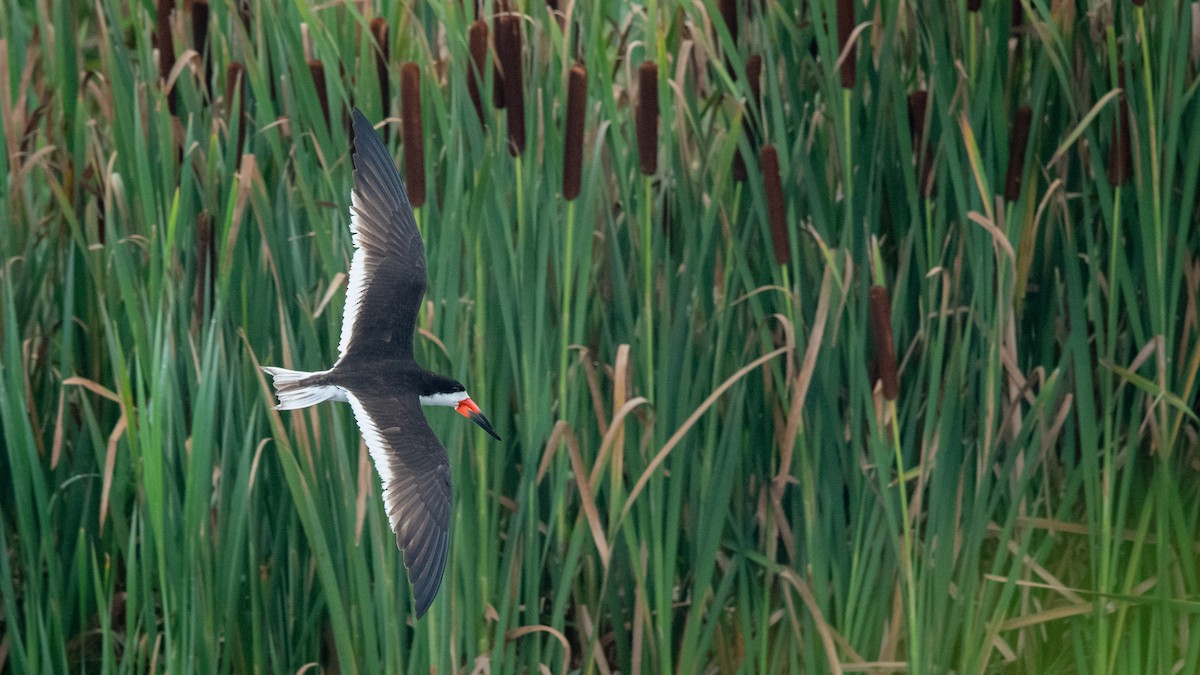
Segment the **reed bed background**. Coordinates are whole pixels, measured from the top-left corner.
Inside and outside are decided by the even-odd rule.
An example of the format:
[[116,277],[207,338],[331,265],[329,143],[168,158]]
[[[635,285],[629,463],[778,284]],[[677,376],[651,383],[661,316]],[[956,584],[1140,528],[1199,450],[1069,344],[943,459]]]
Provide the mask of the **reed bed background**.
[[[583,673],[954,672],[1200,673],[1200,455],[1197,451],[1200,119],[1196,2],[984,2],[649,0],[643,4],[550,2],[37,2],[0,4],[0,114],[3,130],[0,248],[0,483],[0,669],[6,672],[579,672]],[[257,363],[316,370],[333,361],[350,252],[348,108],[354,104],[380,124],[416,198],[432,273],[416,351],[425,366],[462,378],[506,441],[499,445],[444,410],[428,414],[450,453],[457,487],[449,570],[430,615],[414,623],[404,571],[380,506],[378,482],[346,405],[279,414]]]

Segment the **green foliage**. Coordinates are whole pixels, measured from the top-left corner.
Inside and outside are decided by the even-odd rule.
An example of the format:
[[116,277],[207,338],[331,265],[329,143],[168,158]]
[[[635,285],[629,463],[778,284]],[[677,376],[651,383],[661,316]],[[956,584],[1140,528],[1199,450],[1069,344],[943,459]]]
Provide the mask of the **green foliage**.
[[[405,573],[381,508],[378,481],[346,405],[278,413],[258,363],[319,370],[333,361],[350,255],[348,106],[379,120],[398,158],[400,100],[382,100],[363,3],[252,2],[213,2],[202,52],[181,2],[169,37],[180,60],[167,94],[159,77],[152,2],[0,5],[1,227],[0,232],[0,540],[0,670],[7,672],[297,672],[312,663],[332,672],[733,672],[1200,672],[1200,453],[1197,449],[1200,355],[1200,133],[1193,3],[1022,2],[1016,27],[1008,4],[857,2],[856,87],[842,89],[834,0],[787,3],[651,0],[643,5],[522,1],[528,150],[513,158],[485,68],[482,124],[468,94],[470,2],[385,3],[394,95],[401,61],[420,64],[428,203],[419,210],[431,275],[416,351],[423,365],[462,379],[506,441],[499,445],[446,411],[428,411],[454,466],[456,501],[447,579],[427,618],[413,622]],[[568,68],[578,62],[589,73],[581,196],[569,204],[560,197]],[[889,402],[876,390],[868,285],[887,286],[900,369],[900,397]],[[659,171],[640,175],[633,112],[638,63],[659,66]],[[790,263],[776,266],[757,151],[775,145],[784,186]],[[1033,109],[1018,198],[1003,199],[1017,106]],[[1128,124],[1128,180],[1109,180],[1122,125]],[[226,75],[233,61],[246,66],[242,119]],[[761,100],[743,73],[748,56],[764,60]],[[926,117],[910,121],[907,96],[927,89]],[[324,66],[326,90],[313,86],[310,58]],[[735,32],[720,17],[727,3],[740,13]],[[742,154],[749,180],[734,179],[735,154]]]

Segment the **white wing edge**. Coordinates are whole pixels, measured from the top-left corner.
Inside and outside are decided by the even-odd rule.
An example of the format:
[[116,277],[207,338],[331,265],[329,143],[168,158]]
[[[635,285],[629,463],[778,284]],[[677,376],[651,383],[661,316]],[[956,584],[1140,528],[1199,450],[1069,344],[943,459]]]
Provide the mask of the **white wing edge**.
[[349,280],[343,315],[343,320],[339,345],[339,358],[345,355],[353,338],[354,328],[366,291],[367,285],[365,265],[366,251],[360,247],[359,236],[358,196],[353,190],[351,196],[352,204],[350,210],[351,217],[350,226],[352,234],[352,239],[355,250],[348,273]]
[[[384,490],[395,477],[392,472],[389,455],[391,449],[376,424],[357,397],[347,389],[346,397],[352,408],[361,433],[366,443]],[[393,514],[387,513],[391,530],[395,532],[397,526]],[[388,511],[385,498],[384,503],[386,513]]]

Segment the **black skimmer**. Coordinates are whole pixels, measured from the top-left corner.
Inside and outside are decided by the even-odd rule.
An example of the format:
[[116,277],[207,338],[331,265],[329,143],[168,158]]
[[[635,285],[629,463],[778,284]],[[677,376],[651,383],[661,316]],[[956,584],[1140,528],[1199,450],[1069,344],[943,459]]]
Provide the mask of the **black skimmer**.
[[264,366],[263,370],[272,376],[281,410],[302,408],[327,400],[349,402],[381,480],[387,516],[407,568],[418,619],[426,612],[441,584],[446,563],[451,509],[451,474],[446,451],[426,421],[421,406],[451,406],[497,439],[501,439],[458,381],[421,368],[412,355],[415,324],[427,281],[426,258],[405,186],[388,151],[365,116],[357,108],[353,112],[354,148],[354,187],[351,194],[350,225],[355,252],[350,267],[338,359],[331,369],[318,372],[302,372]]

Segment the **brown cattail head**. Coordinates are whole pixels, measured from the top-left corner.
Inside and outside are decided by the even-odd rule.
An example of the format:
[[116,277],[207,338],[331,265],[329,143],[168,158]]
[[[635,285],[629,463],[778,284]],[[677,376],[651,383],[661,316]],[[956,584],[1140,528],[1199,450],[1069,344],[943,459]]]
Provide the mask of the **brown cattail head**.
[[652,175],[656,173],[658,144],[657,131],[659,114],[658,93],[658,71],[656,63],[652,61],[644,61],[639,67],[638,95],[635,114],[640,170],[644,175]]
[[[488,28],[485,20],[477,20],[470,25],[468,32],[468,39],[471,62],[468,68],[468,74],[467,85],[469,94],[481,124],[485,122],[481,93],[484,69],[487,65],[488,37]],[[494,87],[500,88],[500,81],[496,80]]]
[[894,400],[898,397],[899,389],[897,366],[890,315],[890,302],[887,290],[882,285],[872,285],[869,290],[869,321],[875,349],[876,362],[883,396],[888,400]]
[[748,171],[740,147],[734,153],[732,168],[732,176],[735,181],[740,182],[745,182],[748,178]]
[[157,5],[156,25],[154,37],[155,46],[158,50],[160,77],[164,82],[173,68],[175,60],[171,31],[170,16],[174,9],[174,0],[158,0]]
[[526,147],[522,65],[523,49],[521,34],[521,19],[514,15],[507,15],[501,18],[501,25],[497,48],[504,79],[504,93],[510,152],[513,156],[520,156]]
[[738,34],[738,13],[737,0],[720,0],[719,5],[719,10],[722,18],[733,40],[736,45]]
[[192,42],[193,48],[203,56],[207,41],[210,10],[207,0],[193,0],[191,9],[192,15]]
[[406,181],[410,201],[413,208],[420,208],[426,201],[420,86],[420,68],[415,62],[410,61],[403,64],[401,68],[401,105]]
[[308,63],[309,68],[320,105],[325,119],[326,125],[330,125],[330,113],[327,95],[326,81],[324,68],[322,63],[318,60],[309,60]]
[[227,66],[225,90],[226,122],[231,128],[235,121],[238,126],[238,132],[235,156],[240,156],[242,152],[247,123],[245,112],[245,77],[243,64],[236,62],[232,62]]
[[194,308],[193,321],[206,318],[212,305],[212,291],[216,281],[215,238],[211,215],[205,210],[201,210],[196,216],[195,222],[196,246],[197,256],[195,274],[196,280],[193,299]]
[[251,10],[250,6],[251,0],[237,0],[236,5],[237,13],[240,21],[244,29],[248,35],[251,35]]
[[916,157],[918,187],[923,197],[929,197],[932,192],[931,172],[932,168],[932,161],[931,152],[925,137],[925,119],[928,97],[927,90],[917,90],[908,95],[908,115],[913,147],[913,152]]
[[[158,0],[157,5],[156,26],[154,36],[154,42],[158,52],[161,85],[165,87],[171,71],[175,64],[175,56],[171,31],[170,16],[174,9],[174,0]],[[177,114],[177,103],[174,89],[168,93],[168,101],[169,109],[172,115]]]
[[757,107],[761,102],[761,84],[763,65],[763,60],[761,55],[755,54],[748,57],[745,64],[746,78],[750,89],[752,100]]
[[772,241],[776,263],[785,266],[790,260],[790,246],[786,215],[786,208],[784,200],[777,149],[769,144],[762,147],[760,151],[760,166],[763,176],[763,183]]
[[[761,89],[762,57],[756,54],[749,57],[746,62],[745,69],[746,78],[751,94],[751,104],[746,119],[745,126],[752,146],[758,146],[758,133],[755,121],[754,112],[761,104]],[[739,147],[735,153],[732,168],[732,176],[736,182],[745,182],[748,178],[748,173],[744,158]]]
[[495,4],[495,14],[492,29],[496,60],[494,67],[493,90],[493,105],[499,109],[504,109],[506,105],[502,63],[504,58],[502,55],[506,48],[507,33],[502,27],[503,19],[509,11],[507,0],[498,0]]
[[377,17],[370,22],[370,32],[375,43],[376,65],[377,76],[382,110],[386,116],[389,107],[390,99],[390,90],[388,66],[390,62],[390,43],[388,37],[388,24],[385,18]]
[[569,201],[577,198],[580,192],[583,154],[583,141],[586,105],[587,73],[583,66],[575,65],[570,70],[568,85],[562,191],[565,199]]
[[1146,0],[1132,0],[1132,1],[1134,5],[1139,7],[1144,6],[1144,1]]
[[1026,148],[1028,142],[1032,113],[1030,106],[1020,106],[1017,110],[1013,124],[1004,194],[1005,200],[1009,202],[1016,201],[1020,194],[1022,177],[1024,169]]
[[982,0],[967,0],[966,5],[968,12],[978,12],[981,8]]
[[[1118,114],[1113,123],[1113,131],[1108,160],[1107,177],[1110,186],[1114,187],[1124,184],[1129,178],[1131,171],[1131,157],[1128,103],[1124,93],[1119,96]],[[1120,79],[1120,85],[1124,89],[1124,76],[1122,72]]]
[[1015,30],[1022,25],[1024,14],[1023,9],[1021,4],[1021,0],[1012,0],[1011,3],[1011,17],[1010,17],[1012,29]]
[[838,0],[837,8],[838,49],[839,59],[845,53],[841,66],[841,84],[843,88],[850,89],[854,88],[856,81],[856,46],[847,52],[846,47],[855,26],[855,0]]
[[211,81],[212,58],[207,56],[207,44],[210,10],[208,0],[194,0],[192,7],[192,45],[204,63],[204,78],[203,85],[206,89]]

